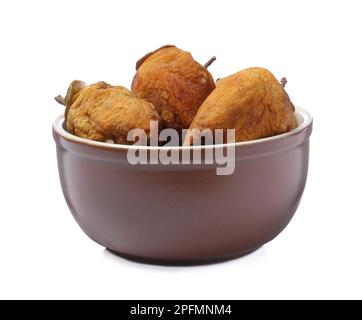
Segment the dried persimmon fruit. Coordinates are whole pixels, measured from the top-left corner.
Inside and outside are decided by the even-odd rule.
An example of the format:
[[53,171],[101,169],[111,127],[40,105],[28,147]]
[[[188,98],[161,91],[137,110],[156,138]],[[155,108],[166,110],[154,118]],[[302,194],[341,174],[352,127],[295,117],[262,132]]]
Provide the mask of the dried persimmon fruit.
[[119,86],[112,86],[105,82],[100,82],[88,86],[82,83],[77,83],[73,82],[68,91],[67,97],[65,101],[67,111],[66,124],[67,131],[80,137],[98,141],[109,142],[120,144],[133,144],[135,141],[127,141],[127,135],[133,129],[140,129],[147,133],[149,140],[151,132],[151,121],[162,121],[155,107],[149,102],[135,96],[126,88]]
[[223,143],[226,143],[226,129],[235,129],[235,141],[245,141],[263,138],[283,133],[291,130],[297,126],[297,124],[294,114],[294,107],[290,100],[288,95],[284,89],[286,79],[283,79],[281,84],[271,72],[263,68],[248,68],[218,81],[217,80],[216,89],[212,92],[199,109],[191,125],[185,140],[184,144],[189,145],[196,144],[196,139],[201,139],[201,135],[197,132],[206,129],[210,129],[214,132],[215,129],[224,129]]
[[67,118],[68,112],[71,106],[75,101],[79,95],[81,90],[85,88],[87,86],[85,82],[79,80],[76,80],[72,81],[68,88],[65,98],[65,100],[64,100],[66,108],[65,113],[65,120],[67,120]]
[[183,128],[187,129],[190,125],[198,109],[210,93],[214,90],[215,86],[214,80],[207,67],[214,59],[210,60],[205,67],[194,60],[191,54],[171,45],[167,45],[156,50],[148,54],[139,60],[136,65],[136,73],[133,79],[131,91],[138,96],[147,100],[155,106],[161,117],[165,128],[172,128],[180,132]]

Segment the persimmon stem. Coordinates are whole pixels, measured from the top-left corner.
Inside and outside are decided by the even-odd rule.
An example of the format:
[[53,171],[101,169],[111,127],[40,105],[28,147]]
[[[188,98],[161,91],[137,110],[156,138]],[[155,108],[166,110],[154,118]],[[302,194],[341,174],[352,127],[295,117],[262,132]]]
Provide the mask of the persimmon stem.
[[205,68],[208,68],[216,59],[216,58],[214,55],[212,58],[207,61],[204,65]]
[[59,104],[60,104],[64,106],[66,105],[65,100],[61,95],[59,95],[54,98]]
[[284,77],[280,80],[280,84],[281,84],[284,89],[287,83],[287,81],[286,77]]

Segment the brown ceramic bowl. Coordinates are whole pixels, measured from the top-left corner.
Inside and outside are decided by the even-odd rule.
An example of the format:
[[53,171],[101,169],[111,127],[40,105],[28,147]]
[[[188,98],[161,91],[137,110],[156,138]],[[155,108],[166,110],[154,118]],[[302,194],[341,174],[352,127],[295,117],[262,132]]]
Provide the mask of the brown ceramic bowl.
[[[256,249],[276,237],[287,225],[295,213],[303,193],[307,177],[309,153],[309,139],[312,129],[312,119],[309,113],[297,107],[296,114],[299,126],[291,132],[268,138],[235,144],[235,173],[227,176],[219,176],[215,174],[215,165],[130,165],[127,160],[127,152],[130,146],[110,144],[83,139],[67,133],[63,127],[64,120],[63,116],[58,117],[53,126],[53,133],[57,148],[58,165],[62,189],[69,208],[78,224],[89,237],[106,248],[123,256],[146,262],[166,264],[193,264],[213,262],[239,256]],[[225,148],[225,144],[200,147],[203,151],[207,148]]]

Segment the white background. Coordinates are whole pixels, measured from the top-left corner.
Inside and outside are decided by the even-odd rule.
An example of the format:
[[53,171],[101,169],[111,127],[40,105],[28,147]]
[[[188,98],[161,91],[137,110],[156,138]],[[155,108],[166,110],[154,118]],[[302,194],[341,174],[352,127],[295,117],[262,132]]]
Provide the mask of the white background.
[[[361,1],[149,1],[13,1],[0,1],[0,134],[1,140],[0,195],[0,298],[116,298],[120,299],[163,298],[227,298],[362,298],[362,220],[361,187],[362,47],[361,43],[362,17]],[[287,90],[293,101],[309,110],[314,117],[314,130],[311,140],[310,172],[304,196],[294,219],[279,237],[253,254],[237,260],[210,266],[173,268],[137,264],[115,257],[90,240],[82,233],[69,212],[62,195],[58,178],[54,144],[51,133],[52,120],[63,111],[53,100],[53,96],[63,93],[71,79],[81,79],[89,83],[101,80],[129,86],[133,76],[135,61],[145,53],[169,42],[193,53],[195,59],[203,63],[215,54],[218,60],[209,68],[216,79],[250,66],[268,67],[278,78],[288,76]]]

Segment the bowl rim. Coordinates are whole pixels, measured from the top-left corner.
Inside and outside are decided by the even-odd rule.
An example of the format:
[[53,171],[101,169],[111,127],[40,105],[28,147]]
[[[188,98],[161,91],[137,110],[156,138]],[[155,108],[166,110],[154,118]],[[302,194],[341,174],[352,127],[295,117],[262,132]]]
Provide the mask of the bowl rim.
[[145,150],[164,150],[165,148],[175,150],[200,149],[221,148],[233,145],[236,147],[255,145],[273,141],[281,140],[299,133],[312,124],[313,119],[310,113],[305,109],[299,106],[295,106],[295,114],[298,114],[302,119],[301,123],[295,128],[288,132],[273,136],[259,139],[233,143],[229,144],[206,145],[196,146],[147,146],[115,144],[91,140],[74,135],[68,132],[63,128],[64,118],[64,114],[59,115],[55,120],[53,124],[53,129],[56,134],[69,141],[110,150],[127,150],[132,149]]

